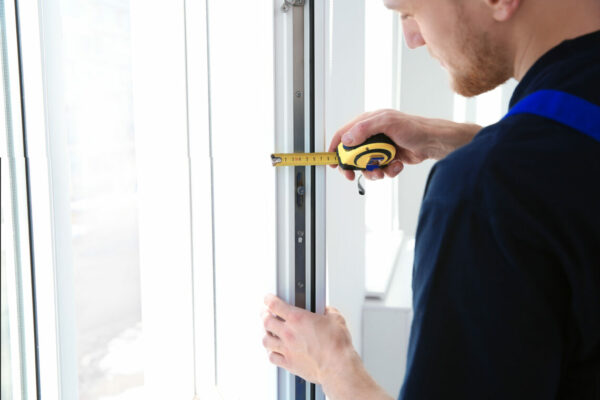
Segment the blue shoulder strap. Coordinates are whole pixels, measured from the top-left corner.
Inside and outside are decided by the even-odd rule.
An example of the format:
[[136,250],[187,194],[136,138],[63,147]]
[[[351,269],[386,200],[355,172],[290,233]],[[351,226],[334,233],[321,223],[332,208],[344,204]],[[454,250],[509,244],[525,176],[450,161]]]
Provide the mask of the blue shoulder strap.
[[506,114],[505,118],[516,114],[527,113],[536,115],[550,119],[566,125],[587,135],[595,139],[600,142],[600,106],[594,104],[576,96],[561,91],[551,90],[541,90],[531,94],[520,101]]

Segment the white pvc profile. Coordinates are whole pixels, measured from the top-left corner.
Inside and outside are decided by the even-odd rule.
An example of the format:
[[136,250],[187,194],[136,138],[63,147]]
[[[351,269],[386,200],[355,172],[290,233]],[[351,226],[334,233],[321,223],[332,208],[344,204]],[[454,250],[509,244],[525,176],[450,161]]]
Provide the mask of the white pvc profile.
[[200,399],[216,397],[215,345],[215,327],[213,233],[212,196],[212,169],[210,135],[209,79],[208,60],[207,11],[206,0],[185,0],[186,69],[188,141],[190,167],[192,259],[194,345],[195,395]]
[[[215,310],[216,380],[219,393],[226,399],[247,398],[273,399],[276,395],[276,369],[268,360],[261,342],[264,332],[258,316],[265,294],[276,292],[275,171],[268,158],[273,149],[274,134],[273,23],[272,2],[260,2],[208,0],[208,19],[211,151],[213,178],[212,184],[213,198]],[[210,186],[205,181],[205,190]]]
[[[18,46],[14,2],[7,2],[0,5],[3,22],[1,52],[0,58],[2,75],[2,91],[0,95],[0,126],[5,132],[0,143],[2,212],[2,249],[5,274],[2,278],[6,291],[3,296],[8,302],[2,306],[7,308],[8,314],[9,342],[2,344],[9,346],[10,352],[9,361],[12,378],[7,387],[2,386],[13,398],[32,398],[37,394],[36,373],[34,311],[31,269],[25,153],[24,149],[20,85],[20,77],[18,65]],[[12,232],[5,232],[6,227]]]
[[[274,36],[275,60],[274,64],[275,78],[275,150],[283,152],[293,152],[293,107],[291,99],[287,95],[293,91],[292,79],[293,59],[291,51],[293,45],[292,24],[292,16],[282,9],[282,1],[273,0],[274,14]],[[290,304],[294,302],[293,293],[294,279],[293,275],[294,261],[294,249],[293,245],[294,233],[294,223],[293,168],[283,168],[278,170],[276,174],[277,219],[277,294]],[[291,399],[293,391],[293,377],[278,367],[278,399]]]
[[[61,5],[59,0],[39,2],[43,80],[44,106],[46,122],[47,152],[50,181],[52,224],[52,245],[54,253],[54,277],[56,285],[55,297],[57,306],[61,393],[62,398],[74,396],[78,396],[77,348],[74,271],[72,251],[70,192],[70,174],[67,132],[64,112],[66,108],[65,93],[66,72],[64,64]],[[34,263],[37,272],[39,267]]]
[[[311,99],[314,98],[314,115],[315,151],[325,151],[324,110],[326,55],[326,14],[328,2],[314,2],[314,31],[311,33],[309,7],[309,1],[303,6],[304,18],[304,126],[304,152],[310,152],[311,118]],[[294,147],[294,50],[294,9],[290,6],[287,10],[282,8],[283,2],[275,1],[275,121],[276,132],[275,151],[280,152],[294,152]],[[312,308],[310,292],[315,291],[315,311],[323,314],[325,307],[325,167],[316,167],[314,181],[311,176],[311,169],[307,166],[304,173],[306,190],[305,194],[306,214],[305,229],[306,251],[305,255],[306,309]],[[294,221],[296,194],[294,167],[277,169],[277,247],[278,295],[291,304],[295,304],[295,242],[297,238]],[[278,399],[296,399],[295,384],[295,377],[284,370],[278,369]],[[310,39],[314,33],[314,96],[311,92]],[[312,248],[315,253],[315,275],[313,288],[311,272]],[[317,385],[314,399],[324,398],[321,388]],[[311,213],[315,214],[314,238],[312,236],[312,222]],[[310,385],[306,386],[306,399],[311,399]],[[315,193],[315,208],[311,208],[311,196]]]
[[[314,109],[315,152],[323,152],[327,150],[326,131],[325,103],[326,93],[325,75],[327,68],[326,58],[327,50],[327,19],[328,1],[319,1],[314,3],[314,29],[313,33],[315,37],[314,44]],[[326,298],[326,204],[326,178],[326,167],[318,167],[316,171],[314,186],[316,191],[315,218],[316,222],[315,231],[318,238],[315,243],[316,263],[315,289],[316,297],[315,312],[321,314],[325,312]]]
[[[275,50],[275,150],[283,152],[293,152],[293,104],[287,95],[293,91],[293,58],[291,50],[293,46],[293,26],[292,15],[281,8],[282,4],[276,0],[273,2],[275,19],[274,40]],[[276,175],[277,215],[277,294],[289,303],[294,303],[294,248],[293,244],[294,236],[294,196],[293,191],[294,183],[293,179],[294,175],[292,168],[278,169]],[[278,399],[293,399],[294,387],[294,377],[282,369],[278,368]]]
[[[134,127],[136,147],[141,295],[143,332],[144,394],[153,398],[193,398],[195,394],[193,310],[192,236],[189,149],[187,99],[185,28],[184,0],[165,2],[160,1],[132,0],[130,9],[131,15]],[[156,28],[160,20],[160,29]]]
[[[325,122],[325,84],[327,36],[327,30],[326,26],[328,6],[328,1],[314,1],[314,20],[312,33],[314,36],[313,47],[314,67],[313,71],[314,89],[314,132],[315,152],[325,152],[329,146],[326,141]],[[326,167],[316,167],[315,179],[312,186],[315,191],[315,207],[313,211],[315,215],[315,240],[313,248],[315,253],[315,285],[314,289],[316,302],[314,308],[316,313],[323,314],[326,306],[326,186]],[[325,396],[320,385],[316,385],[315,400],[324,400]]]
[[[43,15],[36,2],[20,2],[17,14],[20,36],[22,93],[24,109],[24,126],[29,164],[30,201],[32,226],[33,260],[35,271],[34,285],[36,294],[38,353],[39,389],[46,399],[77,398],[77,378],[74,339],[75,328],[72,309],[68,309],[72,274],[68,248],[58,246],[57,236],[65,237],[70,234],[68,223],[68,200],[61,195],[68,187],[68,175],[64,175],[66,160],[64,148],[62,154],[57,142],[61,139],[59,130],[56,137],[50,135],[52,125],[46,105],[53,101],[51,87],[57,54],[50,47],[58,32],[54,31],[51,24],[45,24],[59,11],[50,4],[46,4],[48,13]],[[61,241],[67,246],[70,242]]]

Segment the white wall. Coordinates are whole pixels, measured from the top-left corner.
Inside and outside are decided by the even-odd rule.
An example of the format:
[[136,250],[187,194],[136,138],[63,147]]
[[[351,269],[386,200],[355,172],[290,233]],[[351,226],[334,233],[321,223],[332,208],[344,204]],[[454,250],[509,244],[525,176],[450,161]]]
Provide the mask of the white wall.
[[[405,113],[437,118],[452,119],[454,95],[449,85],[447,74],[440,66],[438,62],[431,58],[425,47],[411,50],[403,44],[401,63],[400,103],[399,110]],[[427,161],[418,165],[407,165],[404,170],[398,177],[398,209],[399,227],[411,236],[415,236],[419,210],[426,181],[434,161]]]

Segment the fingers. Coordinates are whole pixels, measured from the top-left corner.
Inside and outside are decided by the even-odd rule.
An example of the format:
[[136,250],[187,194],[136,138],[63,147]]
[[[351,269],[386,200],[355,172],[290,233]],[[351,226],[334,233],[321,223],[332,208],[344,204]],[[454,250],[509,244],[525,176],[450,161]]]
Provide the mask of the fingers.
[[355,175],[354,171],[350,170],[345,170],[340,167],[338,167],[339,171],[349,180],[353,181],[355,177]]
[[269,360],[272,364],[285,368],[286,364],[286,360],[284,356],[282,354],[275,352],[270,352],[269,356]]
[[264,329],[268,332],[270,332],[278,336],[280,336],[284,328],[283,321],[275,316],[270,312],[265,310],[261,315],[263,322]]
[[286,320],[288,315],[290,314],[294,307],[286,303],[282,300],[276,296],[272,294],[267,294],[264,299],[264,303],[267,307],[267,308],[271,313],[276,315]]
[[404,164],[399,160],[394,160],[383,168],[376,169],[372,171],[363,171],[363,175],[364,175],[366,179],[372,180],[376,180],[383,179],[385,175],[390,178],[396,177],[404,168]]
[[368,171],[366,170],[362,172],[366,179],[372,180],[376,180],[383,179],[384,175],[383,171],[380,169],[374,169],[376,170]]
[[367,140],[370,137],[384,131],[385,119],[380,112],[379,114],[371,115],[369,119],[363,119],[352,126],[341,138],[342,143],[347,146],[355,146],[360,144]]
[[403,163],[408,164],[417,164],[423,161],[425,158],[416,154],[413,152],[403,148],[399,148],[397,152],[396,159],[400,159]]
[[[344,135],[357,124],[363,121],[384,113],[389,110],[382,109],[370,112],[363,113],[346,124],[336,131],[333,137],[328,150],[330,152],[335,152]],[[354,173],[344,173],[348,179],[354,179]],[[370,136],[380,132],[373,132]],[[329,165],[334,168],[338,165]],[[348,145],[347,143],[344,144]],[[352,178],[349,177],[352,176]]]
[[361,114],[347,123],[343,126],[337,130],[333,137],[329,147],[329,152],[334,152],[338,146],[341,141],[341,137],[351,128],[357,123],[374,115],[382,112],[385,110],[379,110],[372,112],[368,112]]
[[[390,110],[384,109],[362,114],[339,129],[334,135],[329,147],[329,152],[335,152],[340,142],[347,146],[356,146],[368,139],[369,137],[381,132],[385,132],[385,127],[389,120],[386,116]],[[367,171],[363,174],[366,178],[371,180],[382,179],[384,175],[391,176],[396,176],[401,170],[401,166],[398,171],[391,169],[384,174],[384,171]],[[353,180],[356,174],[352,171],[340,170],[348,180]],[[330,166],[335,167],[335,165]]]
[[[376,180],[383,179],[385,175],[390,178],[394,178],[403,171],[404,165],[400,160],[393,160],[390,164],[383,168],[372,170],[374,171],[361,171],[364,177],[369,180]],[[350,170],[344,170],[340,168],[340,172],[349,180],[355,180],[355,172]]]
[[399,160],[393,160],[390,164],[383,168],[383,171],[387,177],[393,178],[397,176],[403,169],[404,168],[404,164]]
[[276,352],[280,354],[284,354],[284,347],[281,339],[269,333],[267,333],[263,338],[263,342],[262,340],[263,345],[268,351],[272,352]]

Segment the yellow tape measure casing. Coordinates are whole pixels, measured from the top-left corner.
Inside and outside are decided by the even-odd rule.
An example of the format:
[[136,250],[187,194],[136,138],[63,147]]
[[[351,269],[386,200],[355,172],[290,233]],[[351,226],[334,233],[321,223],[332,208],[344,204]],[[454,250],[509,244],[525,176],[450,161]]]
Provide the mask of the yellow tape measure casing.
[[388,164],[395,158],[396,152],[396,147],[393,141],[383,133],[380,133],[371,137],[363,143],[357,146],[349,147],[345,146],[341,143],[338,145],[337,152],[339,160],[339,164],[343,169],[350,170],[369,170],[384,166]]

